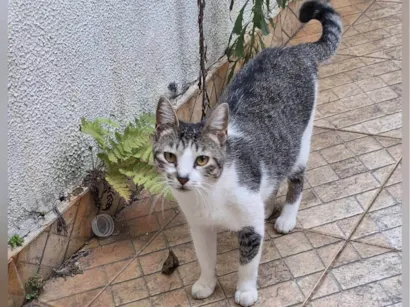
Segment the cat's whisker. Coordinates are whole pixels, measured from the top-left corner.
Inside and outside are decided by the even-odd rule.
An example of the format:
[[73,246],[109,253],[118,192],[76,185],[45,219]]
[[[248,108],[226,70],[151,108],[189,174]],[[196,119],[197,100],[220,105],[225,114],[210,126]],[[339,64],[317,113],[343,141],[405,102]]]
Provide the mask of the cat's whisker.
[[201,189],[198,189],[199,194],[202,198],[203,202],[203,205],[206,205],[207,203],[207,199],[205,195],[203,193]]
[[150,191],[148,191],[151,204],[150,205],[150,209],[149,214],[151,215],[153,213],[155,206],[153,202],[153,196]]
[[162,201],[162,205],[161,211],[163,215],[164,213],[164,200],[163,196],[166,189],[166,186],[169,185],[168,181],[166,180],[162,180],[164,181],[158,181],[164,186],[158,193],[158,194],[153,195],[150,193],[151,204],[150,207],[150,214],[152,214],[154,212],[156,204],[157,204],[160,198]]
[[202,193],[201,194],[200,190],[197,190],[199,196],[201,201],[200,201],[199,205],[203,206],[204,204],[204,199]]
[[205,192],[206,192],[207,195],[211,193],[211,190],[205,187],[198,187],[201,189]]
[[200,186],[204,186],[204,185],[210,188],[211,188],[215,187],[213,185],[206,182],[201,182]]
[[164,209],[164,199],[162,196],[161,200],[162,199],[161,203],[161,207],[162,215],[163,220],[165,220]]
[[196,205],[199,205],[199,198],[197,192],[197,191],[195,188],[193,191],[196,197]]

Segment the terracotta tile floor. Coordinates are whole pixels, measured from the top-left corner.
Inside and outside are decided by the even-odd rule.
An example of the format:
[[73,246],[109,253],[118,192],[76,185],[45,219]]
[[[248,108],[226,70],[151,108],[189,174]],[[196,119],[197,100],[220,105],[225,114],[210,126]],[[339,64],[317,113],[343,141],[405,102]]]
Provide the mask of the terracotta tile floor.
[[[278,235],[273,229],[273,220],[268,222],[259,277],[259,300],[256,306],[401,306],[401,171],[401,3],[392,1],[338,0],[333,2],[342,14],[344,23],[344,39],[337,56],[320,68],[320,88],[315,127],[303,201],[298,218],[298,228],[286,236]],[[92,253],[80,261],[85,274],[48,281],[40,300],[50,306],[229,306],[233,306],[238,254],[236,236],[228,232],[220,232],[218,240],[218,258],[217,271],[219,282],[215,293],[206,300],[193,300],[189,288],[200,274],[186,221],[174,204],[166,203],[163,214],[159,203],[155,208],[154,213],[150,214],[150,200],[146,198],[124,211],[119,222],[121,234],[104,240],[93,239],[86,247]],[[170,277],[160,273],[161,267],[168,254],[168,247],[172,247],[180,262],[179,268]],[[317,39],[320,29],[316,24],[308,24],[295,37],[291,43]],[[280,189],[278,201],[283,201],[284,189]]]

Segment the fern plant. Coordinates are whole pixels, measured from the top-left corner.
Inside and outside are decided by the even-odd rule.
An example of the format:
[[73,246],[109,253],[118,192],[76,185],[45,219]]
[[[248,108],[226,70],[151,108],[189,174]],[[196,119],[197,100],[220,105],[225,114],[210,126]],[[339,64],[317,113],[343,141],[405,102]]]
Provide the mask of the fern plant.
[[155,128],[155,117],[151,114],[143,114],[133,122],[129,123],[122,132],[117,124],[111,120],[103,118],[99,118],[93,121],[88,121],[84,118],[81,119],[80,131],[92,137],[95,141],[98,147],[98,152],[97,156],[103,163],[105,179],[120,196],[128,201],[132,193],[132,181],[136,186],[145,188],[152,194],[160,194],[168,199],[172,198],[170,191],[163,185],[163,178],[154,170],[151,141]]
[[22,246],[24,242],[24,239],[19,236],[20,235],[15,234],[13,235],[12,235],[8,242],[8,246],[9,244],[11,248],[14,249],[14,248]]
[[[262,37],[270,34],[269,25],[271,25],[272,29],[275,29],[275,24],[272,17],[270,17],[271,9],[271,0],[247,0],[239,11],[238,15],[234,23],[234,26],[230,35],[226,52],[229,62],[232,63],[228,77],[228,83],[233,76],[236,67],[241,64],[244,65],[260,51],[266,48]],[[285,8],[287,4],[290,0],[277,0],[277,3],[280,8]],[[245,22],[244,18],[245,10],[250,6],[250,20]],[[235,0],[231,0],[230,5],[230,11],[232,11]]]

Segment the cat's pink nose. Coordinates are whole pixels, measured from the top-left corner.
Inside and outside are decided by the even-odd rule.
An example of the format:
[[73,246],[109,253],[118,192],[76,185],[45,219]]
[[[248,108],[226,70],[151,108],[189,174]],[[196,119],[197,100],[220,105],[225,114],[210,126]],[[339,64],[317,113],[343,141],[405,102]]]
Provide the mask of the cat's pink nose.
[[186,181],[187,183],[189,179],[187,178],[189,177],[177,177],[177,179],[180,183],[182,186],[186,184]]

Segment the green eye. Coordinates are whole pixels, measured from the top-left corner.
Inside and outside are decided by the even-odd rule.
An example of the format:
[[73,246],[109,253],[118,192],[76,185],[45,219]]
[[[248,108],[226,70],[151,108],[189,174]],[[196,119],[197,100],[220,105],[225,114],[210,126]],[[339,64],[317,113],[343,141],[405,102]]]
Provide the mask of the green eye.
[[164,158],[165,158],[167,162],[172,163],[176,163],[177,158],[176,158],[175,154],[168,152],[164,152]]
[[195,165],[202,166],[206,165],[209,161],[209,157],[205,156],[198,156],[196,159],[195,163],[197,164]]

